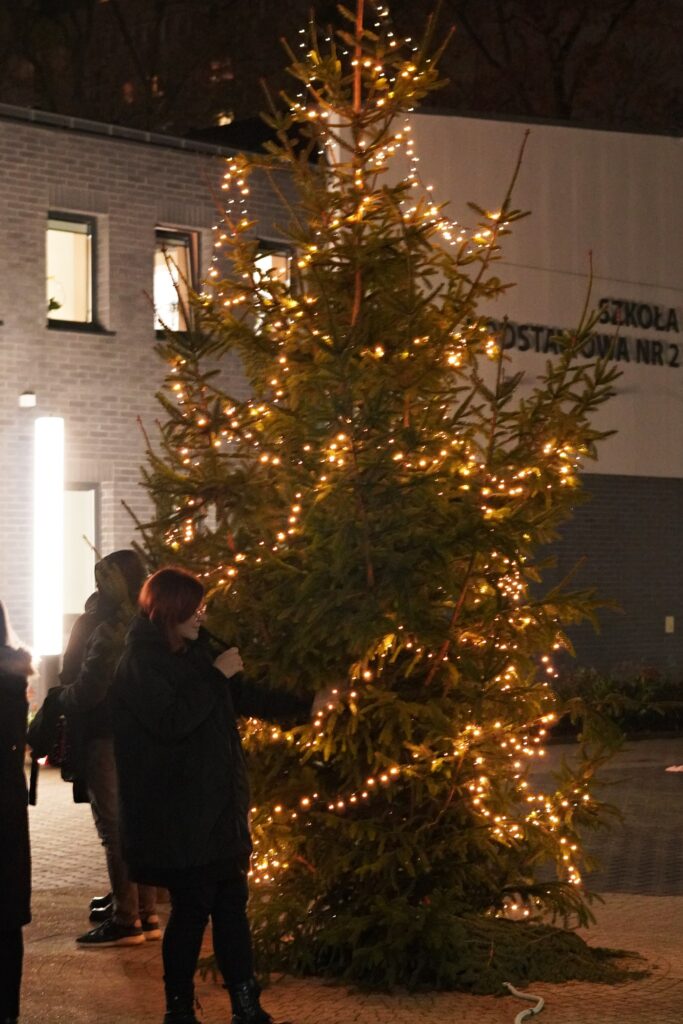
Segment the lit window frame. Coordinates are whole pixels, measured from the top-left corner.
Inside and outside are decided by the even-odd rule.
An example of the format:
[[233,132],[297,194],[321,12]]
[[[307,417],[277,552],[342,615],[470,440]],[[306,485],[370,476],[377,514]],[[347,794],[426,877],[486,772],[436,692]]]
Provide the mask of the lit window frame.
[[[192,293],[198,290],[199,274],[200,235],[198,230],[186,228],[175,228],[164,226],[156,226],[155,232],[154,259],[153,270],[157,253],[164,248],[159,244],[165,239],[176,244],[181,243],[187,249],[189,272],[188,288]],[[154,293],[154,279],[152,293],[154,310],[153,310],[155,334],[157,338],[163,338],[166,332],[165,328],[157,325],[156,295]],[[188,329],[187,325],[172,332],[179,334],[187,334]]]
[[50,210],[48,212],[45,232],[46,258],[46,283],[47,281],[47,233],[50,228],[50,221],[59,221],[69,224],[85,225],[88,229],[87,234],[90,240],[90,260],[89,273],[90,307],[91,319],[85,321],[64,319],[59,316],[59,310],[55,310],[55,315],[46,315],[48,329],[92,333],[102,333],[102,328],[98,316],[98,291],[97,286],[98,274],[97,255],[98,251],[97,218],[91,215]]
[[293,281],[293,276],[292,272],[294,263],[295,249],[290,243],[273,240],[259,239],[255,260],[269,255],[276,256],[284,256],[288,261],[288,279],[287,286],[291,289]]
[[[294,292],[293,281],[293,273],[295,254],[295,248],[290,244],[274,240],[258,239],[258,248],[255,256],[254,267],[258,258],[269,256],[281,256],[286,258],[288,262],[286,286],[292,294]],[[263,321],[257,314],[255,325],[256,332],[260,333]]]

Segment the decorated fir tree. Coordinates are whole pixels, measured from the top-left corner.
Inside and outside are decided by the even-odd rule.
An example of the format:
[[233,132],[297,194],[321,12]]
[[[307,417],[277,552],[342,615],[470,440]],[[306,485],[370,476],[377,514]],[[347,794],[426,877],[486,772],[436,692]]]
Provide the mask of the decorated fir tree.
[[[279,140],[267,157],[231,159],[225,175],[226,211],[211,279],[187,312],[187,333],[169,332],[159,348],[168,365],[161,443],[150,447],[145,484],[155,503],[157,518],[141,527],[151,563],[182,563],[204,576],[210,596],[211,629],[239,646],[250,675],[303,693],[337,684],[343,700],[314,724],[285,731],[250,721],[245,728],[253,785],[252,920],[262,963],[290,971],[323,973],[375,985],[410,984],[497,990],[501,980],[599,976],[601,960],[572,935],[533,921],[544,913],[589,917],[581,881],[581,831],[601,816],[590,785],[600,751],[587,749],[547,792],[537,792],[528,770],[543,755],[544,736],[561,710],[553,694],[553,651],[568,644],[563,627],[593,612],[590,595],[543,590],[541,558],[578,499],[581,460],[592,458],[601,435],[591,425],[592,414],[610,395],[614,374],[607,361],[587,362],[580,354],[592,322],[558,340],[558,354],[523,393],[486,318],[504,287],[493,271],[501,239],[518,216],[509,194],[495,211],[474,208],[472,229],[457,228],[415,175],[408,111],[439,82],[431,22],[419,47],[393,36],[384,5],[370,17],[360,0],[335,34],[312,33],[290,67],[299,92],[270,118]],[[267,176],[283,199],[282,231],[292,245],[289,272],[265,259],[248,207],[250,174]],[[226,368],[237,356],[251,397],[233,395]],[[410,172],[397,180],[391,164],[396,153],[407,154]],[[508,920],[512,904],[528,921]]]

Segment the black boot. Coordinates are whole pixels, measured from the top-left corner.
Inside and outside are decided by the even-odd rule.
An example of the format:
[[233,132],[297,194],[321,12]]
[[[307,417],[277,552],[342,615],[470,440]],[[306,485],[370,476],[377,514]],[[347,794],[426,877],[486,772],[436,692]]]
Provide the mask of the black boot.
[[228,985],[233,1011],[232,1024],[275,1024],[272,1017],[261,1007],[259,999],[260,989],[255,979],[253,978],[241,983]]
[[166,993],[166,1011],[163,1024],[199,1024],[194,1012],[195,1001],[193,992],[173,995]]

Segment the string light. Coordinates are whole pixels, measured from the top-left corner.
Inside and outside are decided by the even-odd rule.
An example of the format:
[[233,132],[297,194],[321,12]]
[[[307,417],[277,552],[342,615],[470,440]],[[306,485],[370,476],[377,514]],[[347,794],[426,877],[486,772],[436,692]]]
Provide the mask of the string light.
[[[282,267],[260,268],[250,205],[253,168],[243,156],[228,159],[221,188],[226,210],[217,226],[208,284],[202,296],[207,309],[218,303],[235,331],[254,330],[264,383],[257,397],[240,401],[198,381],[193,360],[178,359],[170,369],[169,393],[181,420],[177,461],[187,475],[189,491],[202,458],[247,460],[257,481],[273,484],[274,515],[259,537],[241,548],[235,543],[222,563],[203,570],[208,584],[217,597],[228,597],[257,568],[304,550],[309,539],[307,522],[327,496],[353,492],[361,461],[373,451],[401,492],[433,482],[433,501],[460,502],[492,532],[541,489],[575,486],[583,450],[561,437],[538,437],[536,458],[527,466],[491,464],[486,451],[486,422],[479,438],[454,436],[453,397],[479,356],[502,366],[501,338],[479,319],[434,323],[397,337],[392,333],[366,338],[356,356],[373,374],[391,373],[400,365],[407,395],[416,392],[415,409],[404,407],[374,435],[353,416],[330,423],[325,438],[298,414],[298,368],[304,360],[322,359],[341,342],[331,336],[317,274],[345,270],[338,250],[389,210],[381,182],[400,159],[407,163],[394,226],[425,241],[437,235],[459,268],[495,257],[499,240],[509,226],[508,210],[482,211],[481,222],[470,229],[451,219],[433,197],[433,185],[423,183],[408,97],[417,94],[424,71],[411,40],[400,40],[391,28],[389,7],[379,6],[374,27],[384,38],[382,50],[348,62],[362,74],[372,115],[351,162],[339,146],[349,122],[323,105],[312,89],[297,93],[288,114],[319,143],[330,185],[328,210],[317,218],[308,238],[298,239],[294,285]],[[321,816],[349,819],[382,798],[390,801],[418,779],[443,776],[459,790],[466,810],[498,844],[522,844],[532,830],[541,830],[555,845],[560,872],[571,884],[580,885],[579,854],[568,811],[591,804],[587,789],[548,794],[534,791],[527,776],[529,766],[545,756],[543,740],[554,716],[548,711],[532,729],[523,724],[526,679],[518,638],[540,627],[524,562],[494,551],[474,566],[464,605],[470,617],[451,631],[458,642],[445,652],[403,625],[378,640],[362,661],[349,664],[345,675],[354,688],[339,710],[321,712],[307,731],[295,732],[249,723],[250,739],[312,753],[322,751],[330,730],[384,684],[393,659],[405,654],[419,664],[457,673],[468,659],[489,657],[496,666],[487,682],[498,700],[503,693],[519,703],[519,722],[474,720],[455,723],[448,751],[413,751],[402,763],[375,765],[360,785],[328,785],[290,800],[263,801],[252,813],[265,828],[283,822],[319,820]],[[164,541],[172,551],[191,550],[226,529],[226,517],[209,516],[210,498],[175,503]],[[293,866],[274,838],[264,838],[259,824],[252,876],[258,886],[272,884]],[[517,813],[500,814],[491,778],[497,761],[507,764]],[[448,383],[437,402],[427,402],[415,383],[434,363],[447,369]],[[297,41],[302,66],[313,65],[305,28]],[[557,676],[550,654],[541,657],[540,672],[549,680]],[[455,583],[443,588],[444,609],[456,602]],[[278,491],[281,467],[286,466],[293,486]],[[494,629],[483,629],[484,612],[495,606]],[[292,425],[291,436],[285,436],[284,415]],[[520,912],[520,904],[511,901],[509,913]],[[427,427],[414,430],[415,417]],[[232,259],[236,271],[223,272]]]

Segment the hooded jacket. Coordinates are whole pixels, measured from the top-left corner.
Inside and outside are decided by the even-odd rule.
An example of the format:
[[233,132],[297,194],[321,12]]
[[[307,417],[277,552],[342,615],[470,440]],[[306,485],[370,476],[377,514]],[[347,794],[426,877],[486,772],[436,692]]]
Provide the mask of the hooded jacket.
[[85,611],[75,623],[64,656],[60,682],[62,686],[60,704],[67,717],[71,730],[78,730],[83,741],[112,736],[107,692],[113,680],[114,670],[121,653],[126,626],[134,612],[138,594],[145,576],[145,570],[136,552],[131,549],[122,549],[108,554],[95,565],[95,573],[98,589],[86,602]]
[[237,724],[240,715],[279,721],[283,718],[305,719],[309,715],[312,701],[250,683],[241,672],[227,680],[215,666],[206,631],[179,653],[172,652],[163,634],[149,619],[139,614],[131,625],[110,695],[119,786],[123,850],[133,881],[167,886],[194,869],[227,870],[236,862],[245,868],[252,848],[248,827],[249,793],[246,765]]

